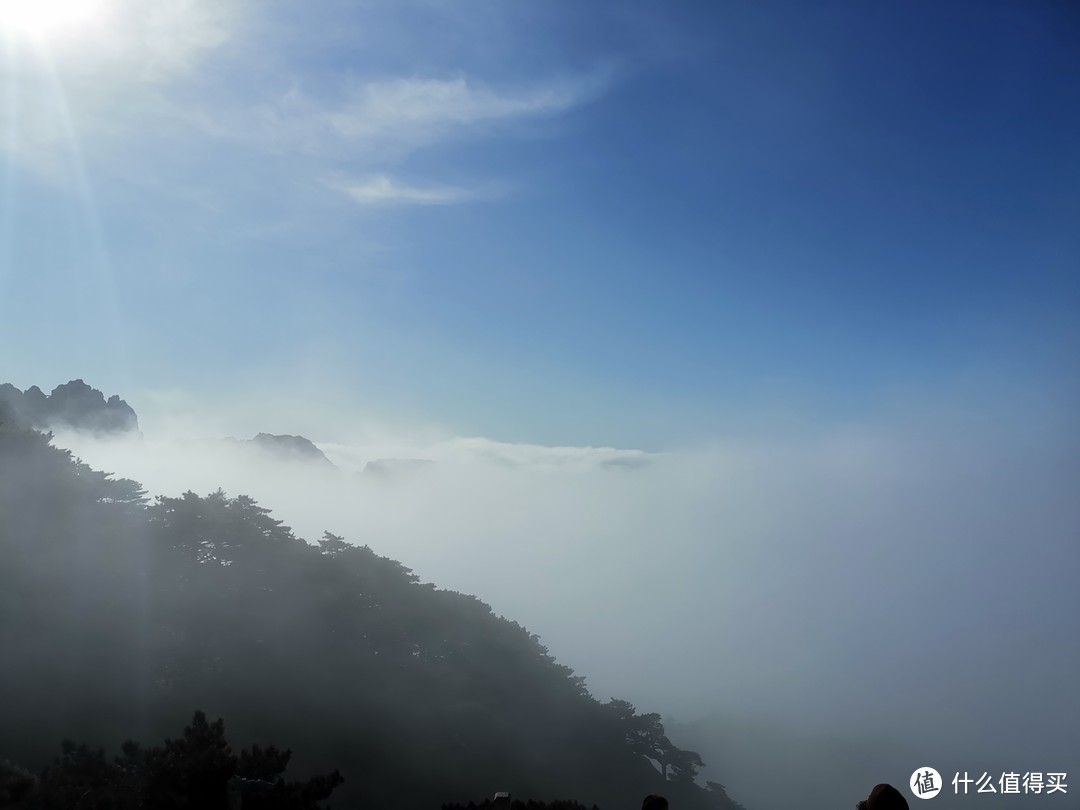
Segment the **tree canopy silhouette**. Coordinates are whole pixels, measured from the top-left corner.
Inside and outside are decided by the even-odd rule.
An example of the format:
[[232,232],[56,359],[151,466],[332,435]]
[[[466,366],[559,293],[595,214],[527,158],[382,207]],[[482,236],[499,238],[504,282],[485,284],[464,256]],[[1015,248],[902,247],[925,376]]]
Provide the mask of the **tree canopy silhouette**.
[[[92,469],[36,431],[0,410],[0,643],[14,654],[0,658],[0,756],[29,769],[45,767],[62,738],[86,740],[51,765],[56,790],[100,778],[117,787],[129,777],[171,808],[169,797],[198,795],[207,803],[233,775],[274,784],[285,764],[303,780],[338,767],[346,780],[334,797],[343,806],[430,807],[476,800],[506,786],[516,795],[537,801],[571,798],[603,807],[634,806],[646,793],[663,792],[682,808],[728,810],[736,806],[722,793],[696,784],[701,758],[672,745],[657,714],[640,714],[626,701],[597,702],[573,670],[557,662],[536,636],[476,598],[425,584],[406,566],[328,532],[315,544],[306,543],[249,496],[191,492],[148,500],[140,484]],[[227,718],[243,752],[230,754],[221,727],[197,715],[182,737],[146,752],[126,747],[122,764],[95,753],[118,739],[161,739],[197,706]],[[327,783],[308,781],[289,793],[314,802]],[[296,756],[264,744],[287,740]],[[2,790],[18,792],[22,783],[13,775]]]
[[211,810],[241,806],[246,810],[316,810],[343,780],[338,771],[301,781],[286,782],[283,776],[292,752],[254,746],[235,755],[225,739],[223,719],[210,723],[203,712],[197,711],[181,737],[145,751],[132,740],[122,744],[122,754],[109,761],[103,749],[94,749],[68,741],[61,743],[61,752],[36,780],[24,771],[8,775],[0,771],[0,807],[16,807],[31,810],[66,810],[73,807],[106,810],[180,810],[187,807]]

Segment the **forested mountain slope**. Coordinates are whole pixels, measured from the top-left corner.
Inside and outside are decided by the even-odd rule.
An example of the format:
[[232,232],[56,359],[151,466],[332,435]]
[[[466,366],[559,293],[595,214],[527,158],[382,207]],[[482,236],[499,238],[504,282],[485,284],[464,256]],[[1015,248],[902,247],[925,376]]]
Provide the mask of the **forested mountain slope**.
[[[0,639],[0,757],[35,771],[52,761],[63,738],[117,750],[126,738],[151,743],[173,734],[199,710],[226,719],[234,745],[277,744],[295,751],[288,772],[295,779],[339,770],[346,781],[333,794],[334,807],[433,808],[445,803],[479,801],[502,789],[526,800],[572,799],[606,808],[638,806],[646,793],[665,793],[678,808],[734,808],[722,791],[694,784],[701,759],[669,742],[657,714],[642,714],[623,701],[600,702],[525,629],[495,614],[481,600],[419,582],[406,566],[328,533],[316,544],[307,544],[247,496],[181,494],[148,503],[139,484],[96,471],[50,444],[50,437],[17,422],[10,410],[0,415]],[[559,599],[558,582],[551,582],[551,599]]]

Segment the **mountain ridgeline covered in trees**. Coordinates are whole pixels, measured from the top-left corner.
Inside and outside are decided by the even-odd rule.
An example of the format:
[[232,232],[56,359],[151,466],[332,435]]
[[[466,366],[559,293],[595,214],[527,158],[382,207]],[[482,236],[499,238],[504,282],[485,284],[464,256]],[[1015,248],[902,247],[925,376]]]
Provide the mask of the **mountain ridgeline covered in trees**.
[[[256,778],[272,786],[277,803],[244,806],[308,807],[332,793],[333,807],[427,808],[481,801],[501,789],[527,801],[572,800],[604,809],[639,806],[643,795],[663,792],[679,810],[738,808],[717,783],[696,784],[701,758],[670,743],[658,714],[642,714],[624,700],[597,701],[569,668],[558,663],[534,634],[498,615],[478,599],[420,582],[408,567],[328,532],[314,545],[301,539],[248,496],[188,493],[149,500],[139,483],[92,470],[0,402],[0,713],[0,761],[7,761],[0,799],[21,807],[123,807],[116,795],[148,795],[143,807],[211,807],[193,794],[209,767],[218,787],[230,780]],[[266,747],[228,752],[222,729],[206,718],[225,718],[234,745]],[[184,737],[145,751],[127,740],[152,745],[190,723]],[[559,583],[551,582],[551,599],[559,599]]]

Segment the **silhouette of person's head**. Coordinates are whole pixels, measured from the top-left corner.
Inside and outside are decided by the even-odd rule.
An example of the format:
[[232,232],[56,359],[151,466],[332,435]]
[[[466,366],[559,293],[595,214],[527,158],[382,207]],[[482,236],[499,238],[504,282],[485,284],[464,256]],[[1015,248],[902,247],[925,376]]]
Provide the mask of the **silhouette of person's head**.
[[668,810],[668,801],[662,796],[652,794],[645,797],[642,806],[642,810]]
[[892,786],[888,784],[878,784],[873,789],[867,799],[858,802],[856,810],[909,810],[907,802],[903,795]]

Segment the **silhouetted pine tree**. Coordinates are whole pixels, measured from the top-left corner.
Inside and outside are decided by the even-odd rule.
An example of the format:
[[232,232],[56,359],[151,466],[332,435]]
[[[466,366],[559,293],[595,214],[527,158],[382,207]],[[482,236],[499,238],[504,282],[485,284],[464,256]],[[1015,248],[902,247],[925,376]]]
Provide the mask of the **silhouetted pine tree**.
[[[7,654],[0,658],[0,756],[38,769],[51,759],[57,739],[76,738],[96,747],[121,738],[160,739],[197,705],[227,717],[240,742],[289,740],[297,755],[267,747],[229,754],[221,728],[199,716],[179,739],[147,751],[128,746],[120,760],[103,763],[93,747],[65,750],[38,796],[89,784],[89,797],[111,795],[93,779],[143,779],[142,786],[164,804],[194,794],[209,807],[221,800],[221,786],[233,777],[277,785],[252,802],[317,801],[330,782],[308,781],[291,789],[268,778],[286,765],[311,778],[333,765],[349,779],[335,795],[339,804],[407,808],[465,802],[505,786],[516,795],[544,802],[566,797],[607,807],[634,806],[648,793],[661,792],[682,810],[733,810],[729,798],[695,784],[701,758],[670,744],[658,714],[640,714],[626,701],[597,702],[571,669],[558,663],[535,634],[500,616],[479,599],[422,584],[408,567],[330,533],[310,546],[248,496],[184,494],[147,501],[140,485],[89,468],[39,434],[0,412],[0,643]],[[2,784],[8,793],[22,785],[13,775]]]

